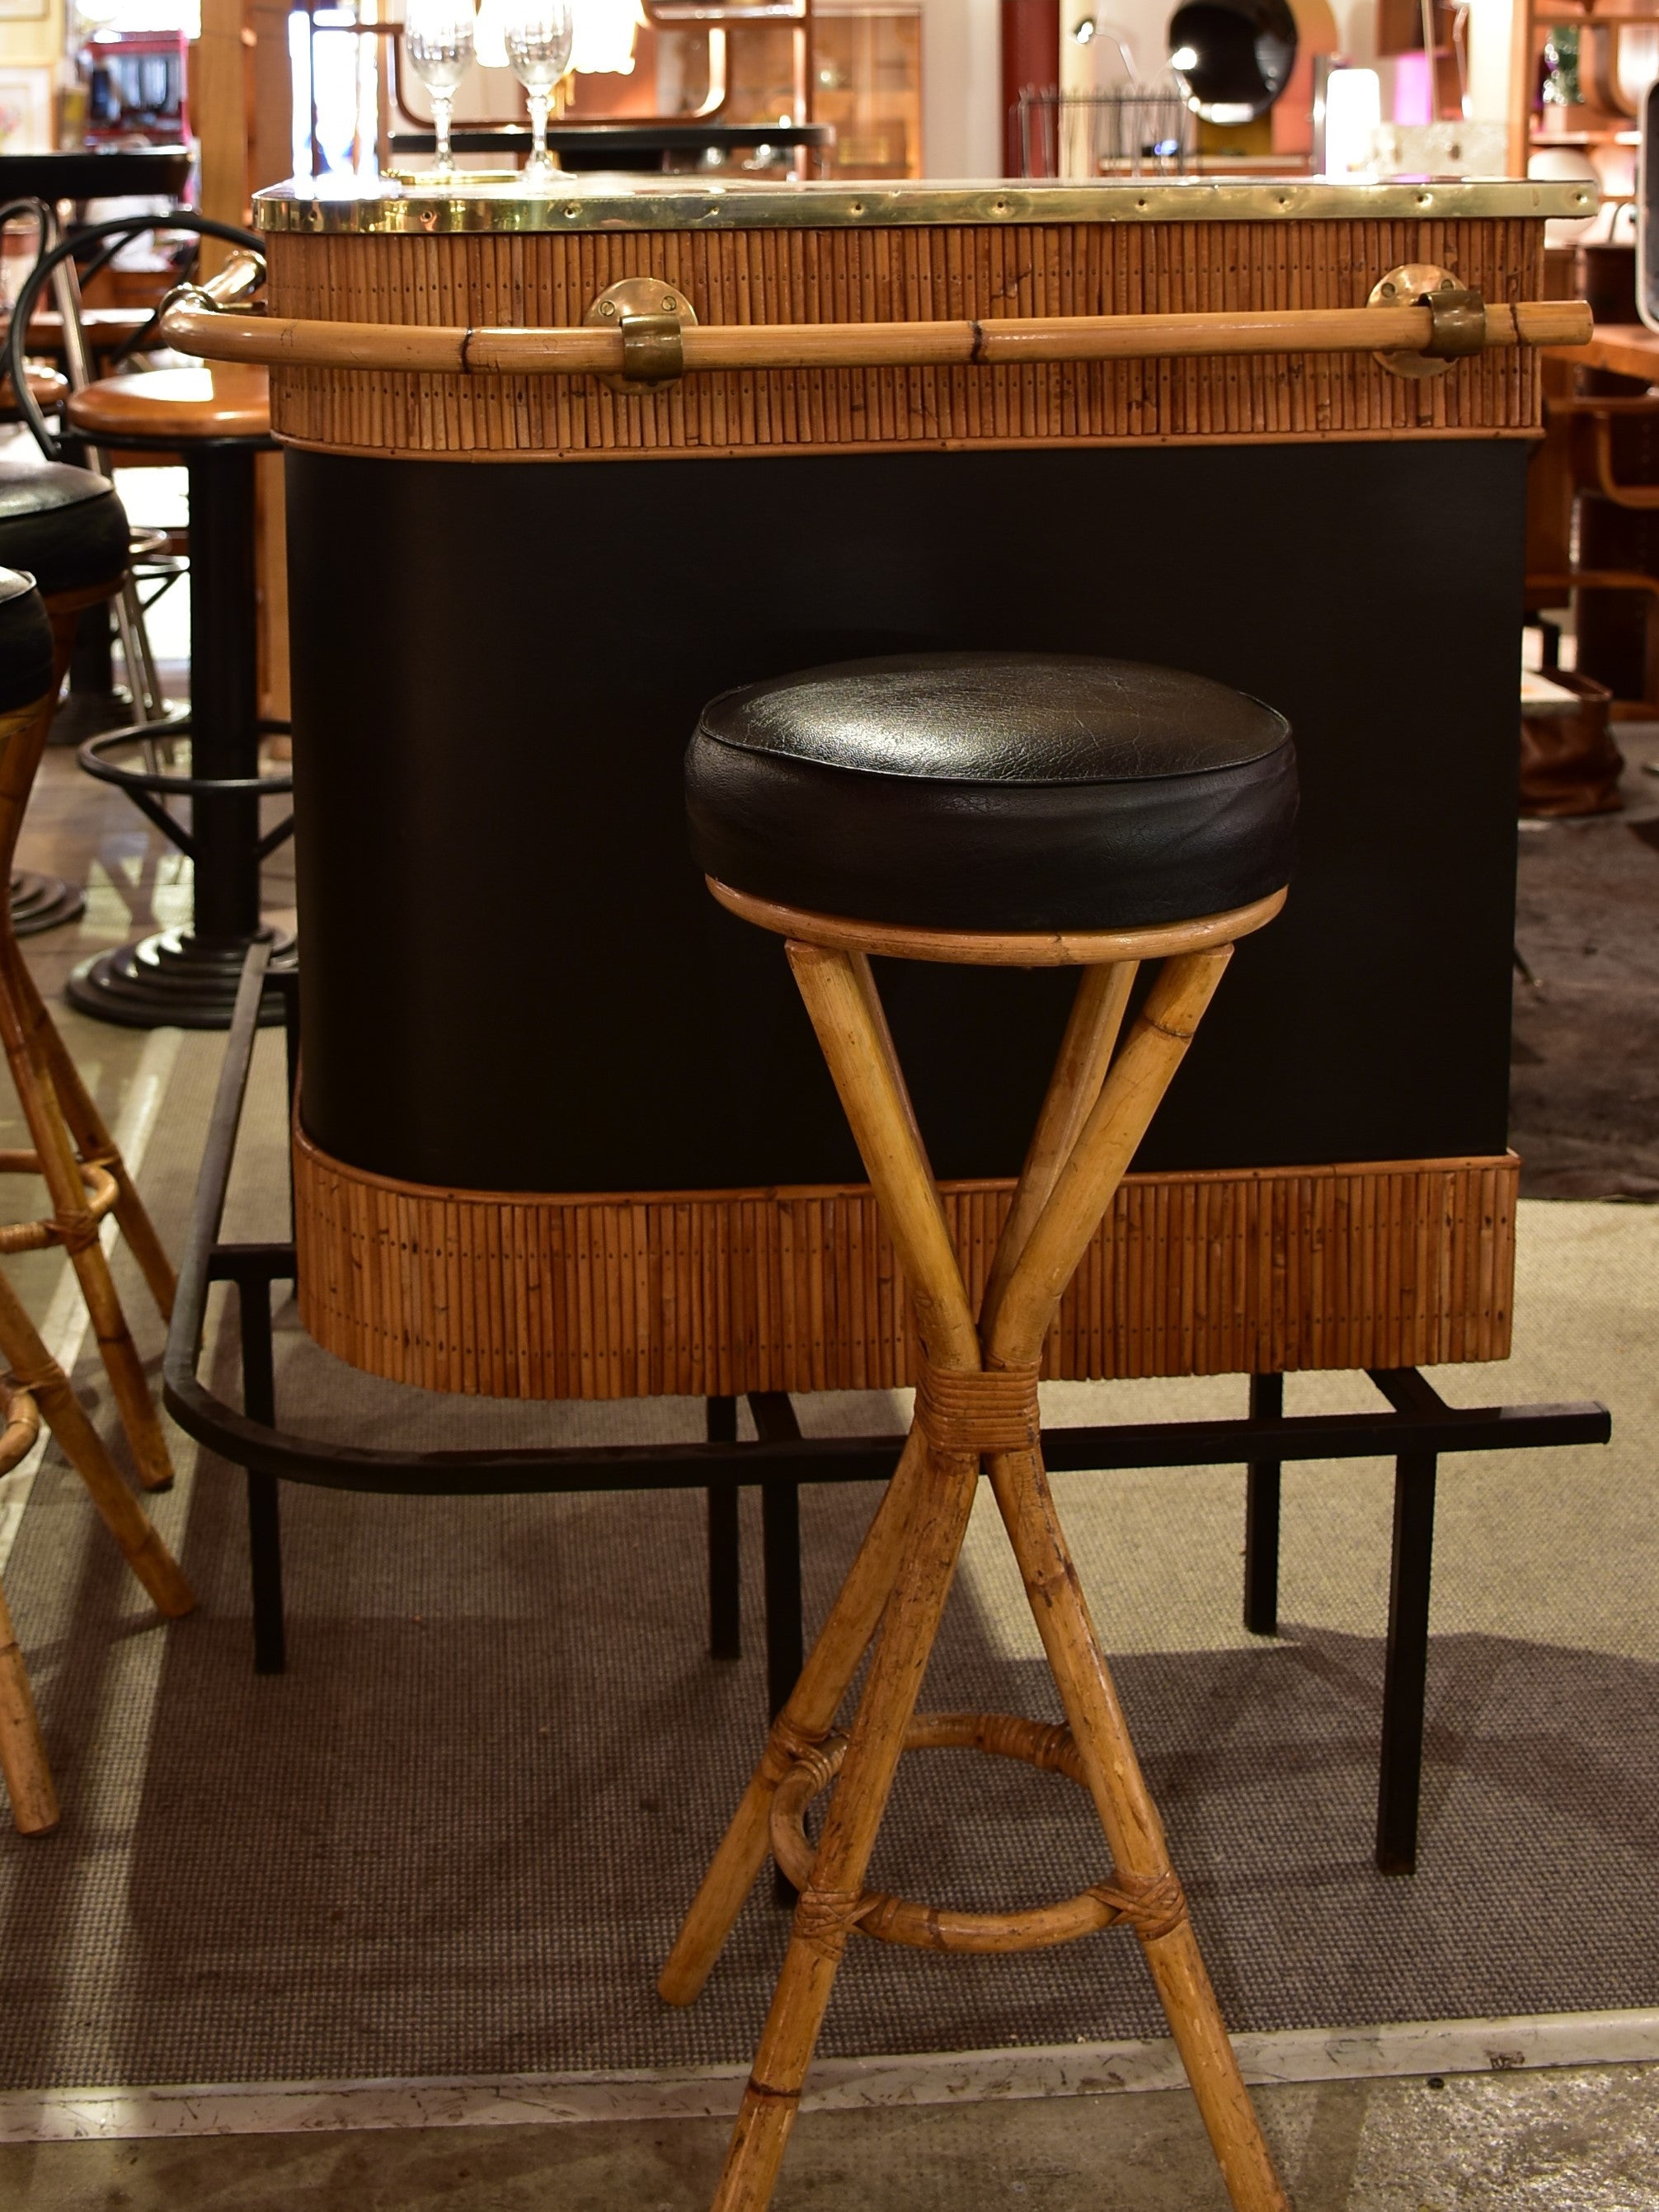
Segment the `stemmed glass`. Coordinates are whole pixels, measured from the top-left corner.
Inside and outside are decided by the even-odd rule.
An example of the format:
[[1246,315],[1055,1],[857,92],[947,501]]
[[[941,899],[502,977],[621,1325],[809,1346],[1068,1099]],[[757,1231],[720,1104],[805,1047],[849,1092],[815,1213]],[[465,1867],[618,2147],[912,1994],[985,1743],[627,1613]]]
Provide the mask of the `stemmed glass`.
[[574,17],[571,0],[509,0],[504,40],[513,71],[527,94],[532,125],[532,149],[526,173],[545,173],[553,167],[546,143],[548,115],[553,89],[568,68],[574,41]]
[[412,69],[428,90],[433,111],[435,137],[434,171],[447,177],[453,170],[450,132],[455,91],[475,58],[476,20],[473,0],[407,0],[404,46]]

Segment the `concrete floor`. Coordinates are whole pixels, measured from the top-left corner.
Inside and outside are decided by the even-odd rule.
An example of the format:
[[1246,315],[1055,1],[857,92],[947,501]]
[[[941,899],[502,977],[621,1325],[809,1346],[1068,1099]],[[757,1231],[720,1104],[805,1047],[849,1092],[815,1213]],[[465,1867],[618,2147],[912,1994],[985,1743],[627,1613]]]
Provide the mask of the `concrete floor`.
[[[441,2204],[451,2212],[696,2212],[709,2202],[726,2132],[723,2122],[694,2121],[0,2147],[0,2202],[25,2212],[416,2212]],[[1659,2203],[1659,2068],[1630,2067],[1270,2088],[1257,2101],[1299,2212],[1650,2212]],[[1225,2197],[1189,2100],[1181,2093],[1150,2094],[805,2115],[799,2124],[775,2200],[777,2212],[976,2212],[979,2207],[1028,2205],[1057,2212],[1225,2212]]]

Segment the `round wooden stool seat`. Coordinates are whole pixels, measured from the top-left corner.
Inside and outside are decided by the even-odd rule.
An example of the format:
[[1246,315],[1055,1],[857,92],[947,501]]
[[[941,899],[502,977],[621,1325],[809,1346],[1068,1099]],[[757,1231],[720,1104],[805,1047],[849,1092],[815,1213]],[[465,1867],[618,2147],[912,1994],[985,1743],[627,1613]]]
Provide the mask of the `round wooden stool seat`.
[[[70,389],[68,378],[60,372],[45,364],[26,363],[27,390],[43,412],[52,413],[63,407]],[[0,378],[0,422],[15,422],[22,419],[22,411],[11,380],[9,376]]]
[[269,379],[265,369],[234,362],[199,368],[150,370],[98,380],[71,397],[67,408],[68,420],[77,431],[112,447],[134,438],[148,444],[183,444],[199,440],[262,441],[269,436]]
[[117,587],[128,563],[129,534],[127,517],[118,495],[106,478],[85,469],[62,464],[0,462],[0,565],[31,575],[47,600],[84,592],[107,594]]
[[1282,886],[1290,874],[1297,796],[1293,746],[1285,719],[1255,699],[1200,676],[1139,663],[1084,656],[969,653],[898,656],[814,670],[728,691],[705,708],[687,757],[687,796],[695,856],[709,876],[742,893],[821,913],[958,932],[1093,932],[1158,924],[1247,906]]

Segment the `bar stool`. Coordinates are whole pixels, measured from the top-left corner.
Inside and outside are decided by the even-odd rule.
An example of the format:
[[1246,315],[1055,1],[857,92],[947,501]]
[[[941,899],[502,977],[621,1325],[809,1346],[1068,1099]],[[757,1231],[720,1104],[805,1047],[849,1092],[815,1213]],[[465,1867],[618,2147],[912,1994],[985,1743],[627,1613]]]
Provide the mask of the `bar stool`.
[[[738,916],[781,935],[906,1279],[921,1350],[914,1425],[890,1487],[682,1928],[658,1986],[669,2002],[696,1998],[770,1848],[799,1893],[787,1955],[715,2200],[716,2212],[757,2212],[769,2202],[839,1961],[853,1931],[928,1949],[1012,1953],[1124,1924],[1139,1938],[1235,2207],[1261,2212],[1287,2205],[1242,2081],[1043,1473],[1037,1397],[1039,1362],[1060,1299],[1182,1059],[1237,942],[1279,911],[1290,869],[1297,787],[1288,725],[1269,708],[1206,679],[1130,662],[964,653],[908,656],[811,671],[726,693],[705,708],[686,760],[692,848],[715,899]],[[1082,969],[1073,1009],[975,1316],[878,998],[870,957]],[[1022,1759],[1088,1789],[1111,1847],[1113,1872],[1064,1903],[996,1913],[951,1912],[865,1888],[867,1866],[902,1751],[946,1745]],[[1067,1718],[1062,1728],[1001,1715],[915,1713],[984,1460]],[[849,1732],[835,1732],[836,1711],[872,1642],[866,1683]],[[1162,963],[1118,1048],[1139,963]],[[808,1802],[834,1786],[816,1850],[802,1826]]]
[[[58,683],[62,684],[79,611],[117,594],[127,569],[129,532],[125,511],[109,483],[80,468],[0,461],[0,564],[35,575],[61,648]],[[84,890],[63,880],[31,871],[14,870],[9,882],[12,924],[18,935],[31,934],[75,920],[85,909]],[[9,377],[0,387],[0,421],[21,414]],[[38,403],[44,399],[36,378],[29,374],[29,390]]]
[[[113,1194],[97,1215],[112,1207],[161,1313],[171,1314],[174,1274],[106,1124],[46,1012],[21,952],[8,913],[0,917],[0,1041],[34,1142],[33,1153],[0,1156],[0,1170],[43,1174],[53,1203],[54,1221],[40,1229],[40,1243],[61,1243],[70,1254],[95,1330],[118,1410],[145,1487],[164,1488],[173,1478],[165,1438],[86,1200],[84,1179],[94,1173],[108,1177]],[[0,864],[9,873],[80,611],[117,589],[127,562],[128,526],[120,501],[106,480],[77,467],[33,464],[0,465],[0,565],[25,564],[41,582],[39,596],[52,645],[48,707],[37,731],[31,723],[11,739],[0,759]]]
[[[293,942],[260,923],[260,864],[291,831],[289,820],[262,836],[258,816],[261,797],[291,791],[290,774],[259,774],[259,736],[289,726],[258,717],[255,532],[255,456],[270,447],[267,372],[234,363],[210,368],[153,370],[101,380],[71,395],[65,412],[75,434],[102,451],[166,453],[183,459],[190,477],[191,709],[187,725],[191,742],[191,774],[125,768],[106,757],[143,738],[142,727],[92,738],[79,750],[88,772],[123,789],[194,863],[192,926],[98,955],[71,972],[65,994],[87,1013],[131,1026],[228,1027],[246,953],[253,941],[273,941],[277,969],[293,965]],[[191,824],[186,831],[165,805],[169,796],[191,799]],[[281,1002],[274,988],[266,997],[262,1018],[281,1019]]]
[[[13,1468],[34,1445],[44,1417],[144,1589],[164,1615],[175,1618],[191,1611],[195,1599],[167,1548],[120,1476],[57,1362],[52,1358],[3,1272],[0,1272],[0,1354],[9,1370],[0,1383],[5,1413],[0,1439],[0,1474]],[[36,1141],[35,1152],[0,1152],[0,1172],[29,1172],[45,1176],[58,1209],[52,1219],[0,1226],[0,1255],[65,1243],[80,1263],[95,1251],[100,1279],[108,1284],[96,1224],[112,1210],[120,1212],[125,1173],[107,1141],[75,1161],[57,1107],[53,1079],[62,1072],[16,999],[15,938],[0,921],[0,1031]],[[58,690],[53,634],[43,602],[28,577],[0,568],[0,845],[9,860]],[[43,1833],[57,1825],[58,1810],[23,1660],[0,1591],[0,1759],[16,1828],[24,1834]],[[110,1357],[107,1317],[88,1291],[101,1347]],[[132,1351],[121,1322],[118,1343]]]

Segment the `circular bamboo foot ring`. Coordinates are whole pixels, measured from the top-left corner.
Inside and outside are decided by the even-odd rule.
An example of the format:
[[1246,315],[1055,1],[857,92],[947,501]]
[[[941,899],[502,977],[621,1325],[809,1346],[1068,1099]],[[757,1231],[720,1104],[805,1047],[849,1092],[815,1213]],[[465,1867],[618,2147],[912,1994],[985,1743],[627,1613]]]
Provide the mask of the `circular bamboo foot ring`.
[[[119,1193],[116,1181],[101,1160],[76,1161],[74,1164],[88,1195],[83,1212],[0,1226],[0,1254],[8,1255],[60,1246],[72,1252],[83,1249],[97,1237],[100,1224],[118,1202]],[[40,1176],[45,1171],[38,1152],[0,1148],[0,1175],[17,1174]]]
[[[926,1949],[981,1953],[1012,1953],[1058,1945],[1126,1921],[1148,1939],[1167,1932],[1185,1917],[1184,1901],[1173,1874],[1141,1885],[1105,1881],[1073,1897],[1048,1905],[994,1913],[947,1910],[877,1892],[866,1893],[846,1916],[862,1931],[880,1940]],[[959,1713],[915,1716],[906,1735],[905,1749],[963,1748],[1024,1761],[1042,1771],[1061,1773],[1082,1785],[1085,1778],[1068,1729],[1006,1715]],[[817,1850],[803,1829],[805,1808],[836,1778],[847,1753],[848,1738],[834,1735],[799,1759],[775,1790],[770,1819],[771,1843],[778,1866],[799,1891],[810,1892]]]

